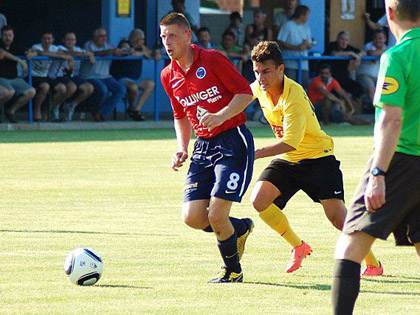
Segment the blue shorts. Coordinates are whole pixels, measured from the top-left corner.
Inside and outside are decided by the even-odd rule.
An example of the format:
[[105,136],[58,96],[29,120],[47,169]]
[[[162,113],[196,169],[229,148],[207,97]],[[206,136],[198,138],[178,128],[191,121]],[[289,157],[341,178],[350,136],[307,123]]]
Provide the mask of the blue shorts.
[[185,183],[184,190],[184,202],[205,199],[209,199],[213,196],[226,200],[240,202],[248,187],[252,177],[254,158],[254,145],[252,133],[243,125],[226,131],[210,139],[198,138],[194,145],[194,150],[191,158],[191,162]]

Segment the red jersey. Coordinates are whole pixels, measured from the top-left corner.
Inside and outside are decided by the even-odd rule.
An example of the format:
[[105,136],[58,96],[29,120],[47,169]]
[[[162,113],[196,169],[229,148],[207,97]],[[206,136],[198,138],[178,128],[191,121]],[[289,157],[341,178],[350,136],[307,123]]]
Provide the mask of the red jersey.
[[185,73],[174,60],[161,71],[161,78],[162,84],[171,101],[174,115],[174,119],[181,119],[186,116],[190,120],[196,136],[203,138],[210,138],[224,131],[241,125],[246,122],[246,115],[242,112],[226,121],[221,125],[215,128],[210,132],[199,123],[199,117],[207,112],[215,113],[228,105],[235,94],[252,94],[249,84],[245,78],[241,76],[230,61],[220,53],[214,50],[204,50],[195,45],[192,45],[194,55],[192,65]]
[[336,79],[330,78],[326,85],[321,79],[320,76],[316,76],[311,83],[308,88],[308,95],[313,105],[315,105],[318,101],[322,100],[326,97],[320,93],[317,89],[318,87],[322,87],[323,88],[329,92],[340,89],[340,85]]

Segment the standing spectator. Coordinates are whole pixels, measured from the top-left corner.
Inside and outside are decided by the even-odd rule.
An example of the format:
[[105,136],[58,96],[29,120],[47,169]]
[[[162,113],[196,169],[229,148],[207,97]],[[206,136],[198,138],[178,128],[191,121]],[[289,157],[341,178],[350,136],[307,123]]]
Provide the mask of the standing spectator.
[[[369,97],[370,104],[373,104],[374,95],[380,64],[380,60],[369,60],[361,63],[358,72],[357,78],[360,83],[365,89]],[[384,30],[376,30],[374,36],[373,41],[366,44],[364,49],[365,53],[369,56],[375,56],[380,57],[388,48],[386,44],[386,36]],[[373,111],[373,105],[368,111],[371,112]]]
[[361,63],[361,59],[364,54],[361,50],[350,45],[350,33],[343,31],[338,34],[336,41],[329,43],[324,55],[352,57],[352,60],[335,60],[330,62],[333,76],[340,84],[345,91],[351,94],[354,99],[360,100],[363,94],[364,90],[360,83],[359,83],[350,77],[351,73],[356,71]]
[[[26,62],[15,56],[25,55],[25,49],[14,44],[14,31],[12,27],[6,24],[1,30],[1,38],[0,47],[3,57],[0,61],[0,85],[4,87],[9,91],[9,95],[3,98],[6,99],[15,96],[15,102],[10,107],[5,109],[5,114],[8,120],[12,123],[16,123],[15,112],[24,106],[34,97],[36,93],[35,89],[24,80],[18,77],[18,73],[17,64],[19,63],[25,72],[28,70]],[[35,55],[29,51],[26,55],[26,59],[30,59]]]
[[173,12],[180,13],[184,15],[189,23],[192,30],[193,31],[192,36],[192,42],[196,42],[197,41],[197,37],[198,27],[197,23],[190,13],[186,10],[185,1],[186,0],[171,0],[171,4],[173,8]]
[[[94,93],[94,88],[92,84],[87,80],[80,77],[80,72],[81,60],[74,60],[73,72],[71,74],[71,80],[77,87],[77,92],[75,97],[71,101],[66,103],[63,105],[64,115],[64,120],[69,121],[73,120],[73,115],[75,110],[78,105],[90,97]],[[63,44],[58,47],[60,53],[67,54],[77,57],[81,58],[88,57],[90,63],[94,64],[96,61],[93,53],[85,51],[76,45],[77,41],[76,34],[73,32],[67,32],[64,36],[63,40]]]
[[[312,42],[310,29],[306,24],[309,18],[310,12],[309,8],[300,4],[296,9],[291,19],[284,24],[279,33],[277,39],[282,50],[285,56],[308,56],[308,49],[312,49]],[[285,68],[285,72],[286,76],[296,81],[298,77],[298,60],[284,60]],[[306,88],[309,82],[309,65],[308,60],[304,60],[301,62],[302,68],[302,82],[298,82]]]
[[242,23],[242,18],[239,12],[232,12],[229,17],[230,21],[230,25],[228,26],[227,30],[231,31],[235,34],[236,42],[237,46],[241,46],[244,44],[245,34],[245,28]]
[[7,25],[7,19],[5,15],[1,13],[0,14],[0,30],[5,26]]
[[286,3],[286,8],[281,10],[275,14],[274,18],[273,27],[273,38],[277,38],[279,32],[282,27],[287,21],[291,19],[295,11],[298,1],[296,0],[287,0]]
[[396,39],[394,35],[391,31],[389,27],[387,19],[385,13],[375,24],[370,18],[370,14],[365,12],[364,17],[369,28],[370,28],[375,31],[376,30],[380,30],[384,28],[384,27],[388,28],[388,47],[394,47],[396,43]]
[[[109,117],[117,105],[117,104],[121,102],[126,92],[125,86],[118,82],[118,81],[111,77],[110,72],[111,60],[97,60],[94,64],[87,62],[82,63],[81,72],[81,77],[89,80],[89,81],[99,93],[100,99],[92,114],[95,121],[99,122],[104,121]],[[107,31],[101,27],[94,30],[93,35],[93,40],[87,41],[83,48],[87,51],[93,52],[95,56],[112,56],[110,55],[121,56],[129,54],[118,48],[114,48],[107,40]]]
[[264,40],[272,40],[273,36],[272,30],[267,27],[266,24],[266,19],[267,15],[266,12],[261,9],[257,9],[259,10],[254,11],[254,16],[253,14],[254,22],[255,23],[247,25],[245,31],[245,43],[249,43],[251,34],[255,31],[259,31],[263,33],[264,37]]
[[201,48],[208,49],[214,49],[218,50],[218,48],[217,46],[212,44],[211,41],[211,34],[210,30],[206,27],[202,27],[198,30],[197,34],[198,40],[195,44]]
[[[52,121],[56,122],[60,122],[59,107],[63,102],[74,94],[76,87],[69,79],[63,79],[55,80],[55,79],[59,73],[54,73],[54,79],[49,78],[49,72],[52,61],[50,60],[38,60],[33,62],[33,69],[32,73],[33,85],[37,90],[38,92],[35,98],[34,107],[34,120],[39,121],[47,119],[46,115],[43,117],[41,108],[46,98],[51,86],[53,87],[53,95],[50,106],[51,106],[54,116]],[[58,47],[52,43],[54,43],[54,38],[51,31],[46,31],[42,33],[41,39],[41,43],[32,46],[31,50],[38,55],[61,59],[58,63],[63,63],[65,59],[70,63],[70,67],[73,67],[74,60],[71,56],[60,54],[58,54]]]
[[[142,69],[142,59],[137,59],[135,60],[119,60],[113,61],[111,68],[111,74],[121,83],[127,88],[127,98],[129,106],[127,110],[128,115],[135,121],[144,121],[145,117],[141,114],[141,109],[155,88],[155,84],[153,80],[145,79],[141,79]],[[149,60],[153,57],[153,51],[145,46],[145,35],[143,31],[139,29],[135,29],[130,32],[129,41],[123,41],[119,44],[119,48],[128,51],[131,56],[143,56]],[[139,95],[139,90],[143,90],[143,92]],[[137,104],[136,102],[137,96],[139,98]]]
[[351,101],[346,92],[342,89],[340,85],[331,75],[331,68],[329,64],[324,64],[319,67],[319,76],[315,77],[309,86],[308,91],[308,95],[315,108],[315,111],[319,121],[321,121],[326,125],[328,125],[331,119],[334,123],[348,122],[355,125],[366,124],[370,123],[353,116],[355,110]]

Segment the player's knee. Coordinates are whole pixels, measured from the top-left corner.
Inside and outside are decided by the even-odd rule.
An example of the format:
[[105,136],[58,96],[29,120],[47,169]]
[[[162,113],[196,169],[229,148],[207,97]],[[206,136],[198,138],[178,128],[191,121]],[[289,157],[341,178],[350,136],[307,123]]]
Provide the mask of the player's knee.
[[222,225],[226,222],[226,219],[222,216],[216,213],[209,213],[208,218],[210,224],[213,228],[217,228]]
[[199,217],[187,211],[183,211],[182,213],[182,217],[185,224],[190,227],[196,229],[202,229],[206,228],[207,225],[201,221]]
[[253,207],[257,212],[261,212],[265,210],[271,203],[270,203],[265,200],[261,198],[257,195],[252,195],[251,198],[251,203]]
[[345,217],[344,217],[340,214],[335,214],[330,217],[329,218],[330,222],[332,223],[334,227],[341,231],[342,231],[344,225]]

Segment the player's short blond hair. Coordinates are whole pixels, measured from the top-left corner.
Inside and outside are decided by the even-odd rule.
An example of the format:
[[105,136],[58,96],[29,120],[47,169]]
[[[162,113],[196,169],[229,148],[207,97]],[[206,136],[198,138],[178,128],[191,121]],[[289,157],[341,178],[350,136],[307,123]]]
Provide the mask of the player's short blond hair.
[[189,23],[185,16],[183,14],[174,12],[171,12],[162,18],[160,22],[160,25],[168,26],[169,25],[177,25],[185,28],[189,30],[191,30],[190,24]]

